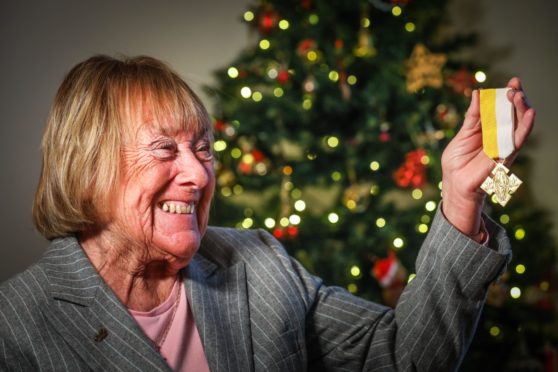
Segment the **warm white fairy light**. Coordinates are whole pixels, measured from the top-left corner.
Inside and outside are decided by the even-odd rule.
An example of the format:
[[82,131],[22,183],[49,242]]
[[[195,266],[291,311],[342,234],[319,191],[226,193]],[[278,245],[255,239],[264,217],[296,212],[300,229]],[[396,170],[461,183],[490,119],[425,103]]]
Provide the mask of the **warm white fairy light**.
[[339,220],[339,215],[333,212],[329,214],[328,217],[329,222],[333,224],[337,223]]
[[270,229],[274,228],[276,224],[276,221],[272,218],[269,217],[264,220],[264,222],[265,226]]
[[296,210],[300,212],[304,211],[306,208],[306,203],[302,200],[297,200],[294,204],[295,211]]
[[245,86],[241,88],[240,93],[242,97],[246,99],[250,98],[252,94],[252,90],[249,87]]
[[239,72],[237,68],[233,67],[230,67],[227,71],[228,76],[233,79],[238,77],[239,76]]

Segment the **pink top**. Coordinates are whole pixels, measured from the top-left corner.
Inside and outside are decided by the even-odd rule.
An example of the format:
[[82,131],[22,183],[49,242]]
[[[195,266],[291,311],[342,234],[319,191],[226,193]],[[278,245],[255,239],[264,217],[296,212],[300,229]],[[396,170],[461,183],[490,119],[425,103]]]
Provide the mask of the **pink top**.
[[[157,345],[169,323],[172,322],[166,337],[160,347],[160,353],[174,371],[190,371],[209,372],[209,367],[205,355],[203,347],[187,298],[183,281],[179,279],[175,283],[169,297],[161,304],[152,310],[145,312],[137,311],[129,309],[129,311],[146,335]],[[174,311],[179,294],[180,290],[180,296],[177,309]]]

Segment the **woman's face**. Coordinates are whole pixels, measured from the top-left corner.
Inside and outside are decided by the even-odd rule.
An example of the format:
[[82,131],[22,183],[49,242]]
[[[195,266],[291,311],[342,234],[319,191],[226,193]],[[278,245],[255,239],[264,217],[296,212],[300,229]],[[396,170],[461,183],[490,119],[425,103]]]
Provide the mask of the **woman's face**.
[[111,207],[111,222],[109,227],[112,232],[120,235],[130,243],[146,247],[147,260],[176,260],[188,263],[197,250],[207,225],[210,205],[214,188],[214,176],[211,143],[207,135],[199,136],[181,130],[171,135],[161,133],[154,125],[147,122],[134,126],[123,147],[120,182]]

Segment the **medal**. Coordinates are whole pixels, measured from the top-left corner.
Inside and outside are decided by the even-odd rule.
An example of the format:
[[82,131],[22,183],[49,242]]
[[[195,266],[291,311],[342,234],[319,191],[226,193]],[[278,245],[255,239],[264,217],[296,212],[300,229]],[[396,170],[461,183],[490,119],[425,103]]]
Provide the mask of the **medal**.
[[503,164],[506,158],[512,154],[514,150],[514,123],[513,119],[514,115],[512,103],[507,99],[507,92],[512,88],[504,88],[500,89],[484,89],[480,90],[480,103],[482,130],[483,150],[486,155],[495,160],[496,164],[489,177],[482,183],[481,188],[489,195],[494,194],[494,198],[501,206],[505,206],[510,199],[512,194],[518,189],[522,182],[519,178],[512,174],[508,175],[509,171]]

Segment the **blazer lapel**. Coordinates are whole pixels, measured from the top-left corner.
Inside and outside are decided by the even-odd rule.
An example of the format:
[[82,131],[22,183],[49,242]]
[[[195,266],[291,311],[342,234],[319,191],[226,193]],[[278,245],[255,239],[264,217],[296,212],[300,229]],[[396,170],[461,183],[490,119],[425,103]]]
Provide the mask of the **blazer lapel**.
[[144,334],[123,305],[97,273],[75,238],[67,238],[54,241],[44,256],[46,271],[50,283],[48,290],[50,294],[49,305],[44,311],[47,318],[54,328],[64,339],[70,348],[76,351],[92,370],[100,371],[122,369],[134,369],[146,371],[170,371],[169,367]]
[[188,298],[203,345],[209,366],[212,371],[253,371],[254,367],[250,328],[249,307],[247,296],[247,286],[244,262],[238,262],[229,267],[221,268],[198,253],[185,270],[185,280]]

